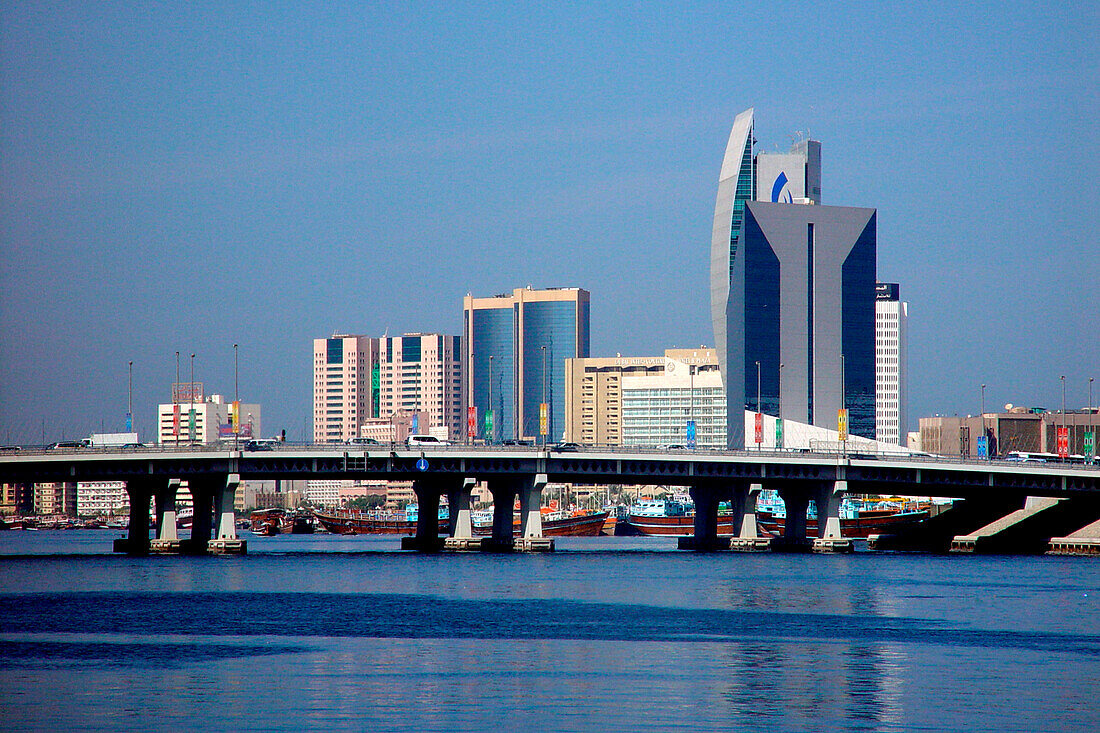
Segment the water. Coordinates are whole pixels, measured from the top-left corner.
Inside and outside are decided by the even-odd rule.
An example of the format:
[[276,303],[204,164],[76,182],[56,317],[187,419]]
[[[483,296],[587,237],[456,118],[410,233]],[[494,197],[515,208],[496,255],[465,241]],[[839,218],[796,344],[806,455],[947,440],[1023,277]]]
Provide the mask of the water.
[[250,536],[248,557],[130,559],[108,553],[114,532],[0,532],[0,730],[685,730],[744,729],[882,731],[913,730],[1100,730],[1100,563],[1086,558],[947,557],[861,553],[849,556],[701,555],[674,551],[674,540],[655,538],[563,538],[554,555],[420,555],[397,552],[397,537]]

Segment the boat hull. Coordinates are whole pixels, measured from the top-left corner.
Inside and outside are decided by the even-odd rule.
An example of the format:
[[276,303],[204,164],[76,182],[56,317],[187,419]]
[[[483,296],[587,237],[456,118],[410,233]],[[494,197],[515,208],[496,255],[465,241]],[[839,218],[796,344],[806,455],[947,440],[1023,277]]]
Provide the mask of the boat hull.
[[[542,536],[547,537],[580,536],[585,537],[599,536],[608,517],[608,512],[598,512],[591,514],[567,517],[556,519],[544,519],[542,523]],[[486,536],[491,535],[492,531],[491,523],[484,524],[478,523],[473,526],[473,533],[478,536]],[[521,536],[521,525],[518,519],[513,524],[513,535],[517,537]]]
[[[849,538],[866,538],[871,534],[891,532],[903,527],[918,523],[930,517],[927,510],[886,512],[879,511],[861,512],[858,517],[841,519],[841,536]],[[694,536],[694,516],[689,514],[669,517],[655,517],[630,515],[627,523],[637,534],[649,536]],[[762,532],[774,536],[781,536],[785,528],[785,518],[766,511],[758,511],[757,515],[758,527]],[[733,517],[729,514],[718,514],[718,536],[734,536]],[[818,531],[817,518],[807,519],[806,528],[807,536],[816,536]]]

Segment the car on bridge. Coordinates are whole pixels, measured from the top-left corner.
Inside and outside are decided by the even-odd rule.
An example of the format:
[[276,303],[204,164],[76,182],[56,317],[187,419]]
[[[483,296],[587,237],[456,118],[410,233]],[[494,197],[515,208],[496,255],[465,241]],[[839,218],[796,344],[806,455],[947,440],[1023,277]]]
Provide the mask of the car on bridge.
[[578,452],[580,449],[580,445],[574,442],[563,441],[556,444],[551,447],[550,450],[560,452]]

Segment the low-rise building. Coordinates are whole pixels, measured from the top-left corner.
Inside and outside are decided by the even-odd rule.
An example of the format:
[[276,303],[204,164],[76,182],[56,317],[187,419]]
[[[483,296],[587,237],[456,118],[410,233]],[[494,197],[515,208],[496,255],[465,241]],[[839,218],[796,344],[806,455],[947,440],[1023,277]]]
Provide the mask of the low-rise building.
[[1059,428],[1065,427],[1068,440],[1068,454],[1085,456],[1088,433],[1092,434],[1095,454],[1097,436],[1100,432],[1100,411],[1096,408],[1053,412],[1040,408],[1010,407],[1006,411],[975,416],[937,416],[920,418],[919,443],[923,452],[937,455],[961,457],[979,457],[978,438],[985,434],[989,455],[1004,456],[1012,452],[1043,453],[1058,454],[1057,436]]

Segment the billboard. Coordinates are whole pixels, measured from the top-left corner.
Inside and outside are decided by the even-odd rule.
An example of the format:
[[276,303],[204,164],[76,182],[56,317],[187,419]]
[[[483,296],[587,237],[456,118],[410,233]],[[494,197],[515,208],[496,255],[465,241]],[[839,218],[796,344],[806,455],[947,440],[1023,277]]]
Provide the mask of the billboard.
[[204,398],[204,390],[202,382],[180,382],[172,384],[172,397],[174,403],[179,403],[202,402]]

